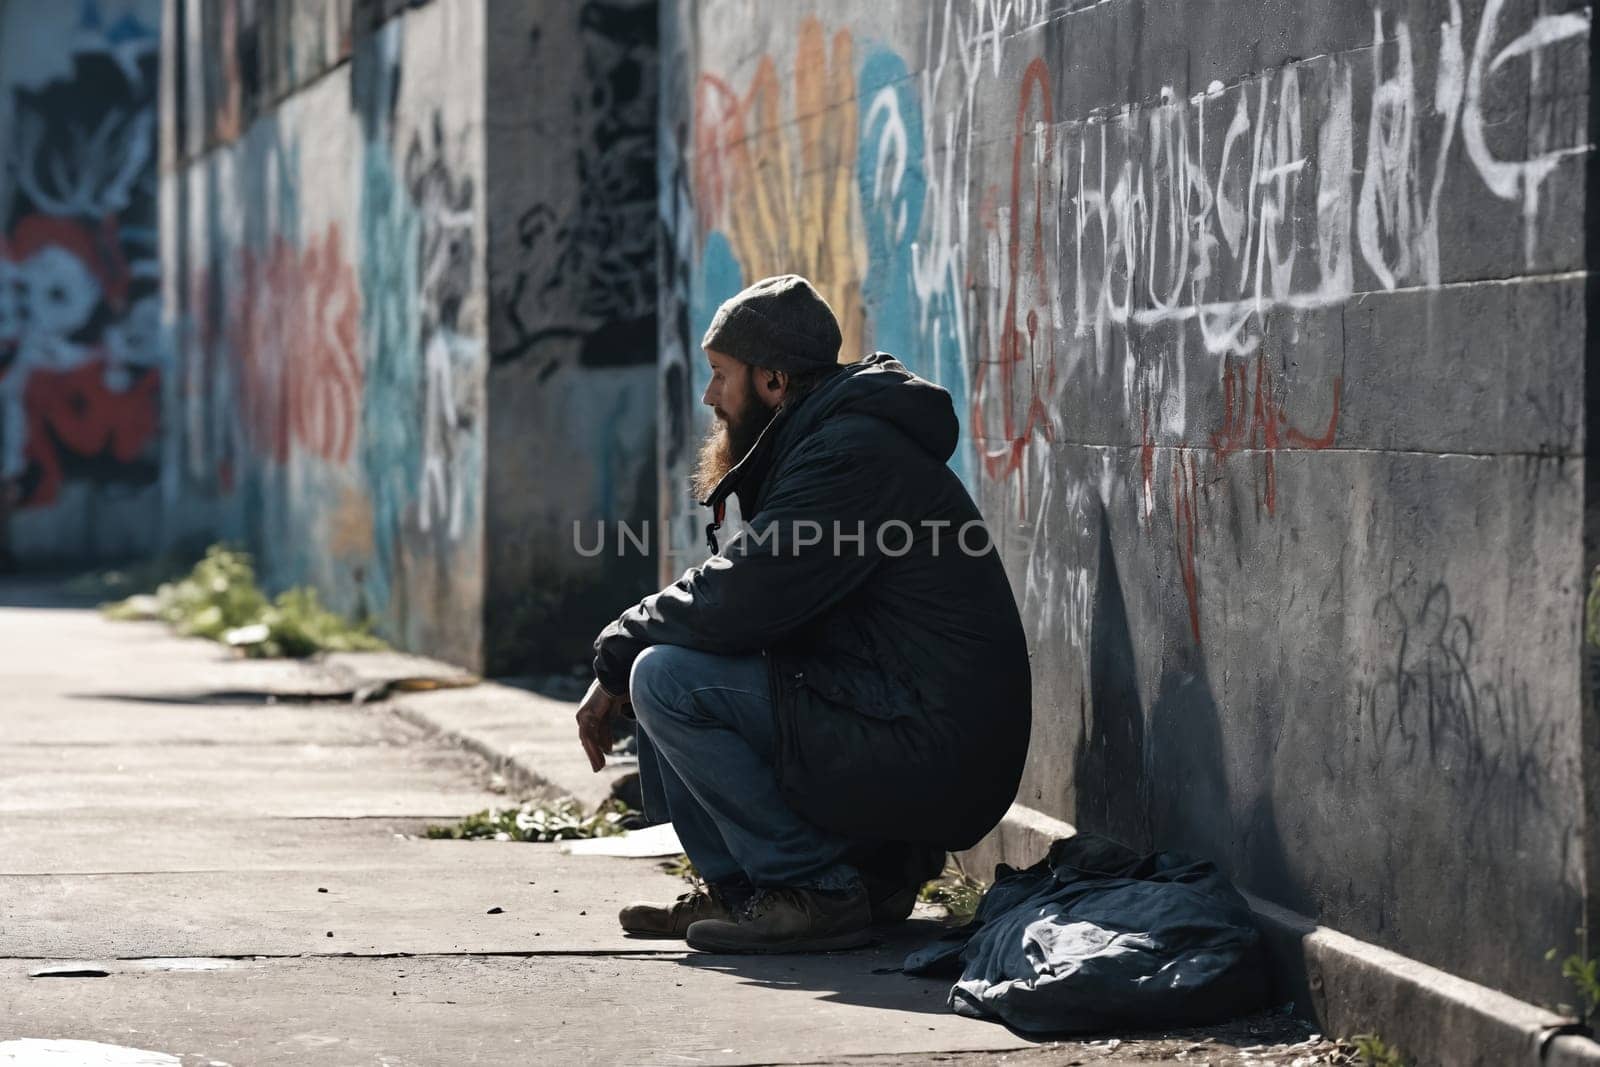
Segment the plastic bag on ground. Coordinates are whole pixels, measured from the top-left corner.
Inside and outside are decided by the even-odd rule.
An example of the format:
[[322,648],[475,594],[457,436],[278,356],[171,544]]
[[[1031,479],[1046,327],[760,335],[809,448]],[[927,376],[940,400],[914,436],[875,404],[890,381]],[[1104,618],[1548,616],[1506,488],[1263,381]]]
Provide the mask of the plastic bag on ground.
[[906,958],[908,974],[959,976],[950,994],[949,1006],[959,1014],[997,1019],[1024,1033],[1086,1033],[1117,1029],[1209,1024],[1252,1012],[1266,1005],[1268,988],[1267,965],[1253,915],[1244,899],[1211,863],[1170,852],[1141,854],[1097,835],[1083,834],[1055,842],[1046,859],[1023,871],[1001,866],[972,923]]

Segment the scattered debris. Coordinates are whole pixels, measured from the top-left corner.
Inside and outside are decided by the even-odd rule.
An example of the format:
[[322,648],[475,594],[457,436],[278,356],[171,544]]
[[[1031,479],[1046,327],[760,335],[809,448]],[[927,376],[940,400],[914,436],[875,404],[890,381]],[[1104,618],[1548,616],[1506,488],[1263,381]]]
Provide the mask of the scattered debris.
[[624,834],[561,842],[561,852],[573,855],[654,858],[673,856],[682,853],[683,846],[670,822],[641,827],[632,824],[643,820],[643,816],[636,813],[624,816],[619,825],[627,830]]
[[593,814],[585,815],[579,802],[569,796],[552,801],[528,801],[515,808],[503,809],[492,808],[470,815],[453,826],[429,826],[424,834],[428,839],[542,842],[612,836],[626,832],[622,822],[632,812],[614,801],[606,801]]
[[956,926],[965,925],[971,921],[987,889],[985,883],[971,877],[952,859],[939,878],[925,884],[918,893],[918,899],[924,903],[936,905],[944,908],[947,921]]
[[384,642],[370,633],[366,624],[354,623],[323,607],[314,588],[293,587],[271,601],[257,586],[250,555],[214,544],[186,577],[161,584],[153,595],[136,595],[101,607],[104,614],[114,620],[161,620],[171,625],[182,635],[209,638],[229,645],[252,657],[305,657],[321,651],[372,651],[388,648]]

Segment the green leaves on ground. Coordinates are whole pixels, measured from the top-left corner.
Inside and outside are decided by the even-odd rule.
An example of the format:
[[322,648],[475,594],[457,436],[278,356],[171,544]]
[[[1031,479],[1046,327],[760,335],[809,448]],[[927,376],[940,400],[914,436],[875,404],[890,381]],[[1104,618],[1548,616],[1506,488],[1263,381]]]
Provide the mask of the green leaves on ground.
[[454,825],[428,827],[424,836],[430,839],[539,842],[613,836],[624,832],[623,820],[632,810],[614,800],[605,801],[593,814],[585,815],[581,805],[569,796],[553,801],[530,801],[512,809],[490,809],[473,814]]
[[250,555],[214,545],[186,577],[160,585],[153,595],[134,596],[102,607],[105,616],[120,620],[157,619],[169,623],[181,634],[208,638],[231,645],[254,657],[307,656],[322,651],[370,651],[388,647],[362,624],[352,622],[322,606],[314,588],[293,587],[271,601],[257,586]]
[[956,863],[950,863],[938,879],[924,884],[917,895],[920,901],[944,907],[951,922],[956,925],[965,925],[972,920],[987,888],[985,884],[968,876]]
[[[1577,954],[1571,954],[1562,961],[1561,975],[1567,979],[1578,993],[1582,1001],[1581,1020],[1586,1026],[1600,1006],[1600,959],[1583,957]],[[1546,953],[1546,960],[1553,960],[1557,953],[1553,948]]]
[[1350,1039],[1360,1063],[1369,1067],[1407,1067],[1407,1062],[1396,1048],[1390,1045],[1375,1033],[1357,1034]]
[[696,867],[686,854],[680,854],[676,857],[667,859],[658,864],[664,873],[680,878],[696,889],[701,888],[704,884]]

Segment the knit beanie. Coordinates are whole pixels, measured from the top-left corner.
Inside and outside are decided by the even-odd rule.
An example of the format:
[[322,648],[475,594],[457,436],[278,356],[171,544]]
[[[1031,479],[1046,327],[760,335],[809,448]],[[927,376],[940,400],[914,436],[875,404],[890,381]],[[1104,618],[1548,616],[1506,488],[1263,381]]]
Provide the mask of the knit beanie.
[[762,279],[722,303],[703,338],[702,346],[756,367],[792,373],[836,365],[842,338],[840,327],[832,309],[809,281],[799,275],[789,274]]

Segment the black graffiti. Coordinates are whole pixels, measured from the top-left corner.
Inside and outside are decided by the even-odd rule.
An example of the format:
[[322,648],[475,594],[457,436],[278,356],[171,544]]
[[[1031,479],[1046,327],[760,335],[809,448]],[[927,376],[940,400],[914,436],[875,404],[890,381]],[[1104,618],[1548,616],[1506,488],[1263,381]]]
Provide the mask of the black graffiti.
[[572,93],[577,194],[573,204],[534,203],[518,218],[519,257],[504,313],[515,340],[495,353],[496,363],[519,359],[548,339],[581,338],[579,361],[591,365],[624,365],[653,362],[656,339],[655,228],[656,5],[590,1],[579,12],[583,77]]
[[457,330],[462,306],[470,294],[475,279],[474,184],[470,176],[455,177],[447,167],[442,116],[435,110],[431,125],[431,146],[424,145],[420,132],[412,136],[405,159],[405,177],[408,193],[420,216],[419,264],[424,346],[434,330]]
[[1463,826],[1470,832],[1489,820],[1506,822],[1514,845],[1524,814],[1543,807],[1544,772],[1554,763],[1554,722],[1533,708],[1528,681],[1511,669],[1485,664],[1473,619],[1456,607],[1449,585],[1439,581],[1423,589],[1412,581],[1391,580],[1388,590],[1373,608],[1377,630],[1388,638],[1389,656],[1378,664],[1374,679],[1357,685],[1356,751],[1362,753],[1360,770],[1379,778],[1416,765],[1447,769],[1464,794]]
[[667,212],[657,222],[661,285],[664,298],[667,333],[663,336],[661,396],[665,419],[664,451],[665,469],[677,475],[677,466],[689,456],[689,440],[694,420],[692,388],[687,360],[696,349],[691,333],[690,288],[694,265],[690,243],[693,234],[692,195],[685,169],[688,136],[687,123],[678,122],[675,133],[675,148]]

